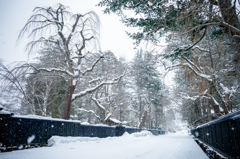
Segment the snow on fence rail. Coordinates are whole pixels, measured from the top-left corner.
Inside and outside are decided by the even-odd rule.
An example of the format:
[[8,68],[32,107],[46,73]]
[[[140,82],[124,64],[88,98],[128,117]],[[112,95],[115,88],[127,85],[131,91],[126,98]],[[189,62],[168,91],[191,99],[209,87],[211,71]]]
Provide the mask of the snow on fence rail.
[[225,156],[229,158],[240,158],[240,110],[237,111],[229,114],[228,114],[210,122],[197,127],[197,128],[191,130],[191,134],[193,135],[201,141],[213,148],[220,153]]
[[[115,126],[93,125],[84,125],[79,122],[81,121],[76,121],[66,120],[47,118],[41,117],[41,118],[22,116],[16,116],[10,113],[7,113],[3,111],[0,111],[0,148],[4,149],[13,148],[33,146],[42,146],[47,145],[47,140],[53,136],[74,136],[97,137],[101,137],[99,138],[107,137],[120,136],[127,132],[130,134],[135,132],[139,132],[143,130],[136,128],[132,128],[120,126]],[[165,134],[165,131],[155,130],[147,130],[156,135],[161,134]]]

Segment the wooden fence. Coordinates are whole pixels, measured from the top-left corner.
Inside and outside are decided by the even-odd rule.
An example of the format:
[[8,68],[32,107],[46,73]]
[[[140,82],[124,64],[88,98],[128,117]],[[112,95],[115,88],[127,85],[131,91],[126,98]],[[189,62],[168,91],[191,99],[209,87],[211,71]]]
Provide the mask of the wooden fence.
[[[121,126],[115,126],[93,125],[84,125],[80,123],[80,121],[63,120],[59,119],[43,118],[39,119],[35,118],[20,116],[15,116],[10,113],[3,113],[3,111],[0,111],[0,147],[6,149],[16,147],[16,148],[21,147],[29,147],[30,145],[35,146],[42,146],[47,145],[47,140],[53,136],[71,136],[94,137],[98,137],[102,138],[106,137],[121,136],[126,132],[131,133],[143,131],[140,129]],[[161,134],[165,134],[165,131],[159,130],[147,130],[156,135]],[[32,137],[35,139],[30,142],[28,139]]]
[[229,158],[240,158],[240,110],[237,111],[229,114],[228,114],[210,122],[197,127],[197,128],[191,130],[192,135],[193,135],[198,139],[214,149],[225,156]]

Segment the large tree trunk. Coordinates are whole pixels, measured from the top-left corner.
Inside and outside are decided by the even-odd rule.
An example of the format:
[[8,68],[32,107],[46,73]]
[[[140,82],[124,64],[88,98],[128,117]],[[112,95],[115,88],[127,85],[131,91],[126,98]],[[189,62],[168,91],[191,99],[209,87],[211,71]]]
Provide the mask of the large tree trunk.
[[[213,93],[211,94],[216,93],[216,96],[222,101],[218,104],[221,104],[218,106],[221,107],[223,110],[225,115],[229,113],[228,106],[227,104],[226,106],[226,103],[222,97],[222,96],[218,90],[216,86],[213,82],[210,82],[211,88],[213,92]],[[220,112],[220,108],[219,109]]]
[[[238,17],[236,13],[236,10],[233,6],[232,8],[232,4],[231,0],[219,0],[219,7],[221,11],[222,16],[224,21],[225,22],[234,27],[240,30],[240,23]],[[240,38],[236,36],[238,36],[240,35],[236,32],[228,28],[226,28],[225,31],[225,33],[229,35],[229,36],[235,44],[234,44],[236,47],[236,53],[234,57],[235,69],[235,74],[238,78],[239,80],[240,76]],[[235,34],[235,37],[234,36]]]
[[70,119],[70,113],[72,98],[72,96],[74,92],[75,86],[73,84],[73,80],[74,79],[70,78],[68,84],[68,89],[66,93],[65,99],[63,107],[62,118],[68,120]]
[[213,109],[215,114],[217,115],[215,116],[221,116],[221,114],[219,106],[214,104],[213,102],[212,107]]
[[50,92],[50,87],[49,89],[50,85],[49,87],[50,83],[49,85],[48,81],[45,82],[46,86],[45,95],[43,105],[42,116],[45,116],[46,118],[47,112],[47,104]]
[[141,117],[140,122],[138,128],[142,129],[143,126],[146,120],[147,115],[147,111],[144,111],[143,115]]

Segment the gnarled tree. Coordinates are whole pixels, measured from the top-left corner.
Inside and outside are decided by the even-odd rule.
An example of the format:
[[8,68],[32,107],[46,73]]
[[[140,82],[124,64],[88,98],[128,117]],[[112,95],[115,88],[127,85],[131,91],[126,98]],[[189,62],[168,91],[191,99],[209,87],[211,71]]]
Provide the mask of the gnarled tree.
[[[51,57],[53,61],[56,60],[60,60],[60,65],[48,67],[37,67],[33,65],[28,65],[40,72],[52,72],[57,73],[65,78],[67,82],[67,89],[63,106],[63,110],[62,119],[69,119],[70,115],[71,103],[76,99],[93,92],[102,86],[106,84],[110,84],[114,83],[119,80],[122,76],[113,80],[104,81],[97,85],[92,88],[86,88],[82,91],[76,92],[76,86],[81,83],[81,79],[94,69],[95,65],[105,56],[100,53],[95,53],[91,51],[98,49],[98,45],[99,31],[100,23],[99,18],[95,12],[89,12],[85,14],[73,14],[69,12],[68,8],[61,4],[56,5],[58,6],[52,7],[35,7],[33,15],[29,19],[21,31],[20,30],[19,39],[26,34],[34,39],[27,44],[26,49],[31,52],[34,48],[44,47],[49,52],[53,51],[52,48],[54,48],[55,53],[53,57]],[[89,59],[88,56],[89,55],[94,58]]]

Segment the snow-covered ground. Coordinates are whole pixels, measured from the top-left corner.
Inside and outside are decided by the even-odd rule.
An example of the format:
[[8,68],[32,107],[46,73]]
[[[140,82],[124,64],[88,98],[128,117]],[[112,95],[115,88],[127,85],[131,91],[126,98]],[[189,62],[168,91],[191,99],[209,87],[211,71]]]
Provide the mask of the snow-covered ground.
[[56,136],[52,137],[49,141],[49,147],[35,148],[23,150],[19,150],[10,152],[4,152],[0,153],[0,159],[73,159],[77,158],[82,159],[145,159],[206,159],[208,158],[201,149],[192,138],[192,137],[187,134],[180,133],[154,136],[148,131],[144,131],[140,133],[135,133],[130,135],[126,133],[120,137],[97,138],[83,137],[60,137]]

